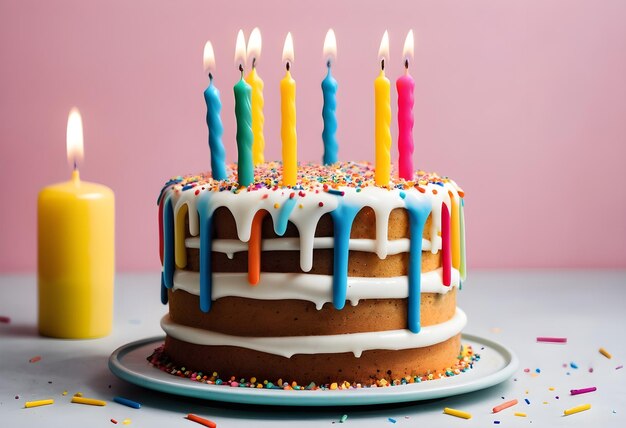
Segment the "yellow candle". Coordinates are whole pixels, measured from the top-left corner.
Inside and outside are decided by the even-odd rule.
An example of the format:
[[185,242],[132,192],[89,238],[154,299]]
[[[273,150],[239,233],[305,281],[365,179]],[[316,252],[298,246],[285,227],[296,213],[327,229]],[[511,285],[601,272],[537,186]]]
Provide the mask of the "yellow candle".
[[[46,336],[77,339],[101,337],[110,333],[112,322],[114,267],[114,194],[107,186],[80,181],[78,170],[74,169],[71,180],[44,188],[38,196],[38,278],[39,300],[39,333]],[[82,124],[77,110],[73,110],[68,121],[68,157],[80,157],[82,153]]]
[[296,82],[291,76],[290,69],[293,58],[293,43],[291,33],[288,33],[283,50],[283,61],[286,61],[286,72],[285,77],[280,81],[281,101],[281,126],[283,169],[283,185],[288,186],[295,186],[297,181],[297,144],[296,121]]
[[247,55],[252,58],[252,69],[245,79],[252,89],[251,95],[252,127],[253,136],[252,155],[253,164],[256,166],[264,162],[264,149],[265,143],[263,130],[264,126],[264,115],[263,111],[264,105],[263,91],[264,87],[264,83],[256,71],[256,64],[260,56],[261,48],[261,37],[259,29],[255,28],[251,34],[248,42]]
[[382,57],[381,64],[381,71],[379,75],[375,80],[375,181],[377,186],[388,186],[390,179],[391,158],[390,160],[391,138],[390,128],[391,120],[390,81],[386,77],[384,71],[384,66],[385,58],[388,54],[388,49],[389,43],[387,30],[383,36],[379,51],[379,57]]

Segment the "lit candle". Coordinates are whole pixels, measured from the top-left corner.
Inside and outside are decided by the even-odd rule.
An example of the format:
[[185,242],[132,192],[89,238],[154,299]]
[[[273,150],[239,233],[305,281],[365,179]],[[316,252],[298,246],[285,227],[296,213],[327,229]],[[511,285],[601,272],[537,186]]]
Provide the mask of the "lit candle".
[[212,175],[215,180],[224,180],[227,178],[225,166],[225,152],[222,141],[223,127],[220,115],[221,111],[221,104],[219,90],[213,85],[213,72],[215,68],[215,58],[213,48],[211,42],[207,41],[205,45],[203,59],[205,72],[208,73],[210,84],[204,92],[204,96],[207,107],[207,111],[206,120],[209,134],[208,138],[210,150]]
[[407,35],[404,46],[403,53],[405,71],[404,75],[397,79],[396,84],[398,96],[398,139],[399,161],[399,177],[406,180],[412,180],[414,175],[413,162],[413,154],[414,148],[413,135],[414,117],[413,113],[414,99],[414,89],[415,85],[414,80],[409,73],[409,60],[413,58],[414,42],[413,32],[411,29]]
[[292,186],[296,185],[297,177],[297,144],[296,121],[296,82],[291,76],[290,70],[294,57],[293,40],[290,32],[288,33],[285,40],[282,58],[286,66],[286,73],[284,78],[280,81],[281,101],[281,126],[283,169],[283,185],[288,186]]
[[251,100],[252,110],[252,129],[253,135],[252,156],[254,165],[258,165],[264,163],[264,149],[265,143],[263,130],[264,126],[264,116],[263,112],[264,104],[263,91],[264,87],[264,83],[257,72],[256,66],[261,54],[261,34],[259,29],[255,28],[252,32],[248,41],[247,54],[247,58],[252,61],[252,67],[246,78],[247,83],[251,86],[252,90]]
[[235,113],[237,125],[237,130],[236,137],[238,152],[238,179],[239,185],[247,187],[254,181],[254,171],[252,159],[252,152],[253,136],[252,131],[251,94],[252,90],[250,85],[244,79],[245,43],[243,32],[244,31],[240,30],[237,37],[235,58],[235,62],[238,66],[240,73],[240,81],[234,86],[235,106]]
[[381,66],[381,70],[379,75],[375,80],[375,183],[379,186],[388,186],[390,179],[390,170],[391,166],[390,161],[391,136],[390,129],[391,117],[390,94],[390,81],[386,78],[384,70],[385,65],[385,61],[388,57],[389,47],[389,40],[388,33],[386,30],[381,41],[378,55]]
[[110,333],[112,322],[114,278],[114,195],[111,189],[105,186],[80,180],[77,165],[83,155],[83,137],[81,116],[76,108],[69,113],[67,132],[67,148],[68,160],[75,166],[70,181],[52,185],[41,190],[38,197],[38,269],[39,311],[38,322],[40,334],[53,337],[78,339],[101,337]]
[[324,101],[322,113],[324,126],[322,136],[324,144],[324,150],[323,163],[327,165],[337,162],[338,143],[336,137],[337,124],[336,113],[336,102],[337,82],[333,77],[331,73],[331,66],[332,60],[336,60],[337,51],[335,34],[333,30],[329,28],[324,43],[323,54],[326,61],[327,69],[327,76],[322,80],[323,101]]

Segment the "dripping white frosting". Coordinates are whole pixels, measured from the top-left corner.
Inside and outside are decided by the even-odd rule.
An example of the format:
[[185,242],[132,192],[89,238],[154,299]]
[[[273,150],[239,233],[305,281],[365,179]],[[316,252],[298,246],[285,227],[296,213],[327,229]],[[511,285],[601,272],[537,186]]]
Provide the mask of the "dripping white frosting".
[[[301,269],[305,272],[311,271],[313,260],[313,252],[316,244],[323,244],[314,235],[320,218],[325,214],[335,210],[338,205],[338,196],[325,192],[304,191],[302,196],[290,189],[278,190],[262,188],[252,191],[243,191],[235,193],[231,191],[222,191],[212,192],[209,210],[211,212],[220,207],[227,207],[234,217],[240,243],[247,243],[250,238],[253,217],[259,210],[266,210],[272,218],[275,224],[279,223],[280,209],[293,194],[296,201],[294,209],[288,214],[287,219],[297,227],[300,236],[296,242],[299,244]],[[458,193],[456,184],[452,180],[439,184],[429,183],[423,185],[424,194],[411,187],[405,190],[380,188],[375,186],[369,186],[358,190],[352,187],[340,187],[336,190],[343,193],[341,197],[343,202],[360,208],[369,207],[374,211],[376,219],[376,238],[373,243],[364,243],[352,240],[355,246],[361,245],[374,252],[382,259],[398,251],[398,246],[405,245],[403,240],[388,240],[389,215],[393,209],[405,207],[402,193],[410,194],[419,200],[426,200],[431,206],[430,242],[426,241],[423,250],[437,253],[441,248],[441,203],[450,204],[449,191],[457,198]],[[197,196],[193,190],[179,192],[170,192],[174,208],[174,218],[178,221],[179,212],[183,207],[187,207],[189,220],[189,232],[193,238],[199,235],[197,211]],[[180,235],[181,229],[175,227],[175,241],[185,245],[185,237]],[[184,252],[177,252],[177,266],[185,266]],[[188,246],[198,245],[187,237]],[[290,246],[295,244],[288,240]]]
[[[263,300],[274,300],[293,299],[313,302],[318,310],[322,308],[325,303],[332,302],[332,275],[318,275],[299,273],[276,273],[262,272],[260,278],[260,282],[255,286],[250,286],[247,273],[213,273],[212,294],[212,299],[216,300],[223,297],[239,297]],[[408,276],[399,276],[384,278],[360,277],[348,277],[346,297],[354,307],[363,299],[402,299],[408,297]],[[452,283],[450,287],[442,285],[442,268],[421,274],[421,292],[445,294],[459,284],[459,271],[452,269]],[[177,270],[174,275],[174,290],[183,290],[194,295],[199,295],[199,272]]]
[[467,320],[466,315],[461,309],[457,308],[454,316],[446,322],[422,328],[417,335],[407,329],[333,335],[275,337],[249,337],[235,336],[177,324],[172,321],[169,315],[165,315],[161,321],[161,326],[168,336],[193,344],[209,346],[231,346],[245,348],[289,358],[296,354],[315,354],[352,352],[356,357],[360,357],[363,351],[376,349],[393,350],[411,349],[425,347],[440,343],[458,334],[465,327]]

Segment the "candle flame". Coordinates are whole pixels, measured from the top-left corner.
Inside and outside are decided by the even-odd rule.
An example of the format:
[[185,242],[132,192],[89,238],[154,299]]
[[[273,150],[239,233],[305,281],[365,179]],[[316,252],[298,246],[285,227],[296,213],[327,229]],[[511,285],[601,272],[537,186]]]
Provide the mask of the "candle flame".
[[245,65],[246,55],[246,44],[244,35],[243,30],[239,30],[237,37],[236,43],[235,58],[235,63],[239,68],[239,66],[243,67]]
[[292,36],[290,32],[289,32],[286,37],[284,44],[282,56],[282,59],[283,63],[290,63],[294,61],[294,49]]
[[81,115],[79,111],[75,106],[70,111],[68,118],[66,135],[67,155],[68,162],[76,168],[76,164],[83,160],[83,128]]
[[204,47],[203,58],[204,70],[207,74],[212,73],[215,69],[216,64],[215,63],[215,57],[213,47],[211,42],[207,41]]
[[261,54],[262,40],[260,31],[258,27],[255,27],[252,31],[249,38],[247,48],[247,56],[248,60],[252,61],[253,67],[259,59]]
[[326,35],[324,43],[323,51],[324,59],[329,62],[332,61],[336,61],[337,57],[337,46],[335,34],[333,29],[329,29]]
[[388,31],[385,31],[385,32],[382,37],[379,49],[378,55],[379,61],[388,61],[389,57],[389,38]]
[[408,62],[413,59],[414,53],[414,39],[413,30],[411,29],[408,33],[405,40],[403,51],[403,60],[407,65],[407,69],[408,67]]

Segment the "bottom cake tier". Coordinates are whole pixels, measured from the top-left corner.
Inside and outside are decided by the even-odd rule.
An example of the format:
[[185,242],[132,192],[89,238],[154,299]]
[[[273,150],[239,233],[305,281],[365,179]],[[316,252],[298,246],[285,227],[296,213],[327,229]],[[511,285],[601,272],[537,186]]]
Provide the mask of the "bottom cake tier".
[[164,353],[169,361],[197,372],[209,373],[218,372],[222,377],[251,378],[274,380],[281,379],[303,385],[311,383],[324,384],[336,382],[355,382],[370,385],[385,379],[388,383],[395,380],[426,376],[437,377],[453,370],[457,365],[461,349],[461,331],[466,323],[466,315],[458,307],[453,317],[445,322],[425,327],[416,335],[405,329],[330,335],[266,337],[249,337],[235,336],[177,324],[167,314],[160,323],[167,335],[164,347]]

